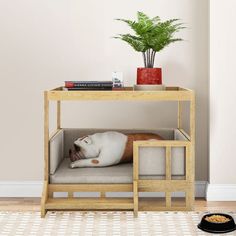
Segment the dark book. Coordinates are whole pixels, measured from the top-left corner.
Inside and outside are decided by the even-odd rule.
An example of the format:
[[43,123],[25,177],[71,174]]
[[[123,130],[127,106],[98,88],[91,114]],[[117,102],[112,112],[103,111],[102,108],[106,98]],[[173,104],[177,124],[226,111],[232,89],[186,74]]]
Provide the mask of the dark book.
[[85,88],[83,87],[79,87],[69,88],[63,87],[63,90],[66,91],[111,91],[112,89],[112,87],[94,87],[88,88],[90,87]]
[[79,84],[72,86],[67,86],[67,85],[64,87],[71,88],[92,88],[107,87],[113,87],[113,85],[111,84],[82,84],[78,85]]
[[65,81],[65,87],[68,88],[82,87],[85,88],[90,87],[88,88],[95,87],[93,88],[100,87],[111,87],[113,86],[113,82],[111,81]]

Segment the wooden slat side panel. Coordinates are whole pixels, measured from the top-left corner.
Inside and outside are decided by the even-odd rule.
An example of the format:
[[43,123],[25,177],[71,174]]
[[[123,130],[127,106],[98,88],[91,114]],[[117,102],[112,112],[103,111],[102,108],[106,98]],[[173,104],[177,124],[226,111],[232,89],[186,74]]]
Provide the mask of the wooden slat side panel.
[[49,96],[49,100],[104,100],[137,101],[179,101],[189,101],[191,98],[191,92],[189,91],[101,91],[65,91],[59,91],[53,90],[55,91],[49,91],[48,98]]
[[167,192],[165,193],[166,203],[166,207],[169,208],[171,207],[171,192]]
[[183,105],[181,101],[178,101],[178,129],[181,129],[182,127],[182,115]]
[[136,181],[139,179],[139,146],[136,141],[134,142],[133,143],[133,180]]
[[138,191],[141,192],[172,192],[183,191],[188,190],[191,186],[192,183],[184,180],[139,180],[138,183]]
[[191,152],[191,145],[187,145],[185,149],[186,156],[185,160],[186,158],[186,180],[190,182],[192,182],[195,180],[193,179],[194,177],[193,171],[194,173],[193,164],[193,160]]
[[44,93],[44,180],[47,181],[48,181],[49,177],[49,108],[48,93],[46,90]]
[[166,147],[166,180],[171,180],[171,147]]
[[194,189],[195,187],[193,183],[190,188],[186,191],[186,207],[190,208],[192,211],[194,208],[194,204],[195,198],[194,194],[195,190]]
[[[166,86],[166,91],[193,91],[190,89],[176,86]],[[63,91],[63,86],[59,86],[61,87],[56,87],[56,88],[49,90],[52,91],[56,91],[54,90],[59,91]],[[131,91],[133,91],[133,87],[129,86],[127,87],[122,88],[126,91],[126,90]]]
[[[166,203],[165,199],[161,198],[140,198],[139,201],[139,210],[144,211],[184,211],[191,210],[191,208],[184,205],[184,199],[182,198],[173,198],[171,202],[169,201]],[[167,196],[170,197],[170,195]]]
[[136,180],[134,180],[133,185],[133,195],[134,209],[134,216],[137,217],[138,213],[138,204],[139,200],[138,197],[139,199],[138,192],[138,185]]
[[46,204],[48,197],[48,183],[49,182],[45,181],[44,180],[43,189],[41,200],[41,217],[45,217],[46,211]]
[[57,129],[60,129],[61,127],[61,101],[57,101]]
[[187,141],[181,141],[171,140],[167,140],[161,141],[163,140],[160,140],[156,141],[135,141],[136,145],[138,145],[140,147],[183,147],[189,144],[191,142]]
[[132,192],[133,190],[133,185],[131,184],[49,184],[49,191],[52,192]]
[[185,206],[181,207],[182,206],[178,207],[171,206],[169,207],[155,206],[151,206],[140,204],[139,210],[142,211],[191,211],[192,209],[193,208],[183,207]]
[[192,188],[190,193],[189,191],[189,198],[191,199],[189,205],[193,206],[194,196],[194,189],[195,171],[195,121],[195,111],[196,113],[195,95],[193,91],[192,94],[192,100],[190,104],[190,135],[191,143],[189,146],[189,157],[190,155],[189,162],[189,171],[192,171],[188,175],[189,180],[192,182]]
[[133,202],[132,198],[109,198],[111,199],[105,198],[95,198],[97,199],[81,198],[77,199],[73,198],[55,199],[56,198],[52,199],[48,199],[48,200],[46,204],[46,209],[52,209],[50,210],[57,209],[81,209],[85,210],[89,209],[93,210],[100,209],[106,210],[107,209],[117,209],[128,210],[133,209]]

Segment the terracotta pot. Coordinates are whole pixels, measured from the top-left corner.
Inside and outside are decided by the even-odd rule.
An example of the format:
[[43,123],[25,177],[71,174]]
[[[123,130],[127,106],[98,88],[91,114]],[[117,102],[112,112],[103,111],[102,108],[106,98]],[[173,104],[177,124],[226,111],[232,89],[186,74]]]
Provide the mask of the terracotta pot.
[[137,68],[137,84],[162,84],[162,69],[160,68]]

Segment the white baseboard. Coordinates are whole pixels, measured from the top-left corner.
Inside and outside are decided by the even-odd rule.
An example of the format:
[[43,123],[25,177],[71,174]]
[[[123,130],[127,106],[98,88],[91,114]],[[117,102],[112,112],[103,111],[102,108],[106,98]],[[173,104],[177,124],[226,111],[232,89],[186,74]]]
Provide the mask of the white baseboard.
[[[42,192],[43,182],[41,181],[0,181],[0,197],[41,197]],[[205,197],[206,195],[206,181],[196,181],[195,186],[196,197]],[[144,196],[150,197],[154,196],[158,197],[160,195],[157,193],[144,193]],[[119,196],[128,196],[131,194],[125,193],[120,193]],[[184,195],[181,193],[176,193],[175,196],[180,197]],[[92,193],[88,193],[90,194],[85,194],[91,196],[95,195]],[[57,195],[57,196],[61,196],[59,195],[65,196],[62,194]],[[112,193],[108,195],[112,197]]]
[[43,182],[41,181],[0,181],[0,197],[40,197],[42,193]]
[[207,186],[206,197],[207,201],[236,201],[236,184],[209,184],[208,182]]

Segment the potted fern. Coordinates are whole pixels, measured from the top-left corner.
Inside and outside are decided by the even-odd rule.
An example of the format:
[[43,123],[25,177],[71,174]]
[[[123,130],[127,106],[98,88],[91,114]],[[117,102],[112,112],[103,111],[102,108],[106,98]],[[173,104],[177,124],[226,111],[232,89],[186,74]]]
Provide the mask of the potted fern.
[[144,62],[144,68],[137,68],[137,84],[162,84],[162,73],[161,68],[155,68],[154,65],[156,53],[160,51],[170,44],[179,41],[183,39],[174,37],[175,33],[184,28],[182,23],[177,19],[172,19],[165,21],[161,21],[160,17],[158,16],[151,18],[142,12],[138,12],[137,15],[138,21],[135,21],[123,19],[116,19],[116,20],[124,22],[134,31],[135,35],[127,34],[120,34],[114,38],[120,39],[124,41],[130,45],[135,51],[142,53]]

